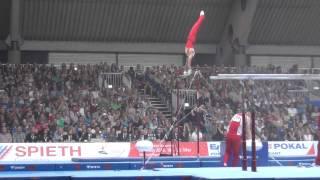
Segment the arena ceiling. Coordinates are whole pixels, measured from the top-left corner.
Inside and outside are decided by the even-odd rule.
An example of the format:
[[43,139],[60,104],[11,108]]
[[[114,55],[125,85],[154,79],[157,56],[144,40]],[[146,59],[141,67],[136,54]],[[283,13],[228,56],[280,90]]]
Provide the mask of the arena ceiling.
[[318,0],[260,0],[252,23],[251,32],[249,36],[249,42],[252,44],[274,44],[297,45],[320,45],[320,1]]
[[231,0],[137,0],[24,0],[22,7],[22,34],[24,39],[31,40],[44,40],[57,41],[61,40],[72,41],[105,41],[128,42],[184,42],[187,36],[188,31],[198,16],[201,9],[205,9],[208,20],[204,24],[202,30],[198,38],[201,43],[215,43],[219,41],[221,33],[224,29],[225,23],[229,13],[231,4]]
[[4,40],[8,35],[9,34],[10,20],[10,12],[11,0],[1,0],[0,3],[0,40]]
[[[221,40],[222,35],[226,28],[232,5],[233,0],[21,0],[21,14],[20,25],[21,35],[24,40],[37,41],[83,41],[106,42],[154,42],[181,43],[185,42],[188,31],[201,9],[206,11],[207,18],[199,35],[198,42],[201,43],[218,44]],[[266,45],[270,44],[283,45],[320,45],[320,0],[259,0],[258,6],[254,15],[248,39],[250,44],[258,44]],[[10,9],[11,0],[0,0],[0,39],[5,40],[9,33]]]

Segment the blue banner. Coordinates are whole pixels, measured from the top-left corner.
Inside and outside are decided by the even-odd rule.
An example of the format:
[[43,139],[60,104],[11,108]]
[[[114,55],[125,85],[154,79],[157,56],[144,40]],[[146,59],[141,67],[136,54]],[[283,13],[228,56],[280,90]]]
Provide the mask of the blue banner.
[[[268,143],[266,142],[262,142],[262,148],[258,150],[257,148],[256,154],[257,166],[268,166]],[[251,166],[252,156],[252,152],[250,148],[247,148],[247,158],[248,166]],[[222,161],[223,163],[223,158],[225,151],[225,142],[221,142],[221,163]],[[241,162],[243,157],[242,154],[242,148],[241,146],[240,157],[240,161],[238,165],[239,166],[241,166]],[[230,156],[228,164],[231,164],[232,158]],[[222,167],[222,163],[221,164]]]

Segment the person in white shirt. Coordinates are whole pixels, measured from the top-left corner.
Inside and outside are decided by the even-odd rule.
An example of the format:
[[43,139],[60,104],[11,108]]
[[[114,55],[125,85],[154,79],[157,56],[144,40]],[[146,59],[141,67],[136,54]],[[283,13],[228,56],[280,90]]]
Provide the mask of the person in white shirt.
[[303,140],[306,141],[313,141],[313,139],[314,139],[312,134],[311,133],[310,129],[307,127],[304,128]]
[[[191,135],[189,139],[192,141],[197,141],[198,140],[197,137],[198,139],[197,132],[198,128],[196,127],[195,126],[194,130]],[[199,139],[200,141],[203,140],[203,135],[201,131],[199,131]]]
[[10,133],[8,131],[6,127],[2,127],[0,135],[0,143],[11,143],[12,141],[12,137]]

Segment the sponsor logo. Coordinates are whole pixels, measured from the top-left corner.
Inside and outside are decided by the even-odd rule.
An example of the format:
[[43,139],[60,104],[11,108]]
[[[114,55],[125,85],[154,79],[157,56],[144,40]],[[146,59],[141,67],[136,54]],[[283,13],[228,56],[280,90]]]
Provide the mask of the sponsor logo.
[[220,143],[208,143],[209,149],[209,156],[213,156],[217,157],[221,155],[220,149],[221,147],[220,148]]
[[86,165],[86,168],[89,169],[101,169],[101,166],[99,165]]
[[309,142],[278,142],[274,143],[270,143],[269,146],[269,155],[278,156],[306,156],[304,155],[310,156],[311,154],[311,156],[316,154],[316,152],[314,144]]
[[209,156],[220,156],[222,154],[215,152],[210,152]]
[[211,144],[209,145],[210,149],[211,150],[220,150],[220,145],[218,144]]
[[291,150],[292,148],[292,150],[301,149],[308,149],[308,148],[305,143],[276,143],[274,144],[270,144],[269,148],[272,149],[283,149],[287,150],[287,149]]
[[70,156],[72,157],[77,156],[81,156],[81,147],[79,146],[73,147],[75,146],[66,146],[60,145],[62,146],[16,146],[15,149],[16,153],[14,154],[18,157],[31,157],[35,156],[46,157],[52,157],[63,156],[61,157]]
[[162,167],[167,168],[173,168],[174,167],[173,164],[163,164]]
[[13,170],[23,170],[27,169],[26,166],[10,166],[10,169]]
[[8,146],[8,145],[1,146],[0,144],[0,160],[5,158],[6,155],[11,151],[12,147],[12,145]]
[[101,154],[108,155],[108,153],[105,149],[104,146],[101,146],[100,150],[98,150],[98,153]]

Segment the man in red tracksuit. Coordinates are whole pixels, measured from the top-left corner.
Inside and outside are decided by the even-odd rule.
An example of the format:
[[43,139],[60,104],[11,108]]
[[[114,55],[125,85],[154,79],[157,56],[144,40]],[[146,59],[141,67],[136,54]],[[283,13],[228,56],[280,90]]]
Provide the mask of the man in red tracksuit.
[[[242,139],[242,126],[243,122],[242,117],[242,113],[237,113],[239,114],[234,115],[230,121],[229,124],[226,135],[226,147],[224,157],[224,166],[226,166],[230,156],[232,155],[232,166],[237,166],[239,163],[239,159],[240,161],[239,155]],[[245,116],[246,124],[246,139],[251,139],[251,128],[250,113],[246,113],[246,118]]]
[[318,147],[317,145],[318,151],[317,156],[315,162],[316,165],[320,165],[320,115],[318,118]]
[[204,11],[201,11],[198,19],[196,22],[193,26],[189,33],[186,44],[185,49],[185,53],[187,57],[186,64],[186,70],[184,73],[184,75],[191,75],[192,71],[191,66],[192,60],[195,54],[194,45],[195,41],[196,43],[197,34],[202,23],[205,18]]

